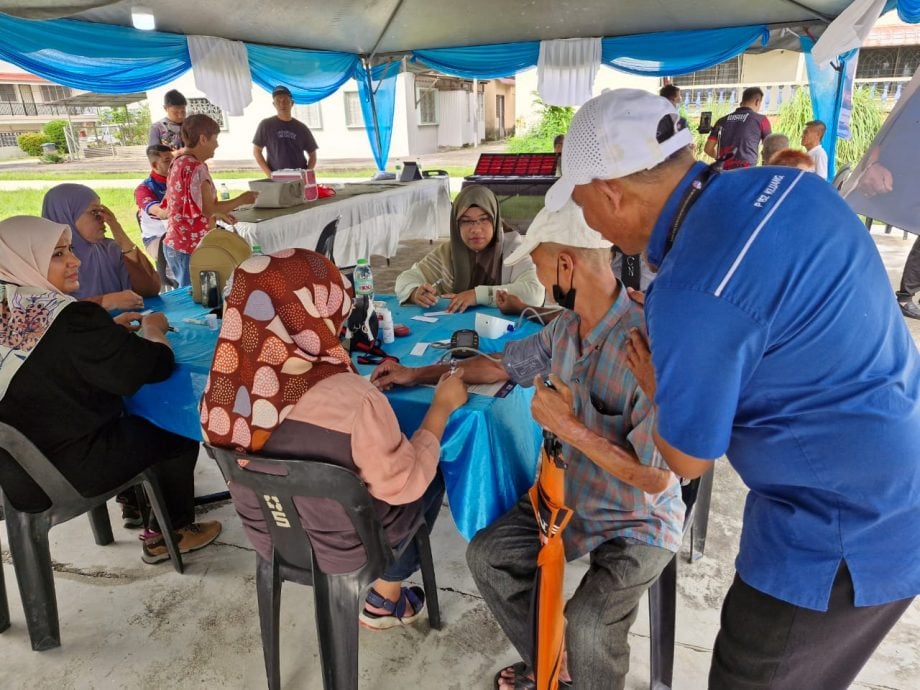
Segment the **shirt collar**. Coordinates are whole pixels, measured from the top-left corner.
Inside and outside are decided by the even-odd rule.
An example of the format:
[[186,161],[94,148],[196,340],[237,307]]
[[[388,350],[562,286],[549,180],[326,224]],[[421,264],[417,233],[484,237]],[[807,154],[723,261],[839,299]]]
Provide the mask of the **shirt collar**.
[[160,183],[167,183],[167,178],[161,175],[154,170],[152,170],[150,175],[150,179]]
[[584,357],[598,345],[605,340],[609,333],[618,323],[629,310],[631,301],[627,293],[626,287],[620,282],[618,296],[603,317],[592,329],[582,341],[577,331],[581,317],[575,314],[576,318],[572,321],[574,328],[574,337],[580,341],[582,345],[581,352]]
[[653,228],[648,244],[647,255],[649,263],[660,268],[664,256],[667,237],[686,190],[694,179],[708,166],[704,163],[698,162],[691,167],[672,192],[665,204]]

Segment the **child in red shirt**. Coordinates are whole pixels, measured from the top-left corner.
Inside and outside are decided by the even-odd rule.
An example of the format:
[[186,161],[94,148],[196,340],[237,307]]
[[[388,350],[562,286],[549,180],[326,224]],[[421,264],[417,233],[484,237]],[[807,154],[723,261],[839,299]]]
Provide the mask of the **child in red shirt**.
[[218,146],[219,124],[206,115],[197,114],[187,117],[182,126],[182,137],[185,147],[180,155],[175,158],[169,170],[165,202],[168,212],[168,229],[163,241],[165,258],[180,287],[190,286],[189,263],[190,256],[206,233],[213,227],[217,216],[225,216],[231,223],[235,220],[227,214],[239,206],[255,202],[257,194],[253,192],[246,192],[230,200],[218,201],[216,189],[205,162],[212,157]]

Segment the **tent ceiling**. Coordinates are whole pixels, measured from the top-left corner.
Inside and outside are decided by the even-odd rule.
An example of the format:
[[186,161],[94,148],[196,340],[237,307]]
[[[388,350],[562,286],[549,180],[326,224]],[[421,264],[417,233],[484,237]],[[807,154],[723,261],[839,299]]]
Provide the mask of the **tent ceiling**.
[[[766,23],[773,26],[811,24],[838,15],[852,0],[759,0],[741,3],[737,0],[449,0],[234,0],[160,0],[151,3],[159,31],[217,36],[261,44],[368,54],[377,46],[376,53],[401,53],[415,49],[593,36],[613,36],[675,30],[704,29]],[[23,16],[46,16],[49,11],[83,20],[130,26],[131,1],[109,2],[88,0],[57,3],[34,0],[0,0],[0,11]],[[94,10],[80,8],[95,4]]]

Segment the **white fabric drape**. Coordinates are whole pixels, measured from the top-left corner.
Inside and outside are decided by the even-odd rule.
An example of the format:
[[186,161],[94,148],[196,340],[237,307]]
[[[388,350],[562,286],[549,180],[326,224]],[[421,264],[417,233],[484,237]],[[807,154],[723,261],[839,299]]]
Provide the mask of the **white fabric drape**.
[[560,106],[579,106],[591,98],[594,80],[599,69],[601,61],[601,37],[593,38],[562,39],[541,41],[538,62],[538,93],[545,104]]
[[195,85],[213,103],[231,115],[238,116],[243,115],[244,108],[252,102],[252,83],[246,47],[244,43],[211,36],[194,36],[188,35],[187,40],[194,78]]
[[831,23],[813,47],[812,56],[818,65],[823,66],[845,52],[861,46],[879,17],[887,0],[855,0]]

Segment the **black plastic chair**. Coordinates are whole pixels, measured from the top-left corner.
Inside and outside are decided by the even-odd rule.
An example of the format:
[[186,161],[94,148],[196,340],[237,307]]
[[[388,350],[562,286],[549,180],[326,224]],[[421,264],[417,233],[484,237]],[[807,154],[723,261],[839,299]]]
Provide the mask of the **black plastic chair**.
[[339,217],[330,222],[323,228],[316,244],[315,251],[324,256],[335,264],[334,250],[334,246]]
[[[261,507],[273,544],[273,558],[271,562],[258,557],[256,578],[263,649],[269,690],[280,689],[279,619],[281,586],[284,580],[313,586],[316,621],[324,688],[328,690],[355,690],[358,686],[358,616],[367,588],[401,555],[390,547],[365,484],[349,469],[320,460],[309,459],[278,459],[239,453],[205,444],[209,455],[216,460],[226,480],[250,487],[262,498]],[[308,534],[300,528],[294,497],[331,499],[342,505],[364,546],[367,560],[362,567],[350,573],[331,575],[322,572],[310,544]],[[430,627],[439,630],[441,626],[438,598],[427,524],[421,514],[410,531],[418,550]],[[285,474],[268,474],[239,466],[238,460],[251,460]]]
[[10,627],[10,621],[8,603],[6,594],[2,563],[0,563],[0,634]]
[[[678,554],[675,554],[648,592],[650,631],[650,690],[670,690],[673,679],[674,653],[676,626],[676,594]],[[713,469],[709,469],[705,474],[682,487],[682,497],[686,507],[683,533],[691,532],[691,562],[701,556],[704,547],[713,475]]]
[[21,596],[33,651],[43,651],[60,646],[60,630],[48,534],[50,528],[85,513],[89,514],[96,545],[106,545],[114,542],[106,501],[125,489],[143,483],[151,499],[152,506],[160,527],[167,537],[166,544],[176,571],[182,574],[183,566],[169,516],[165,510],[158,472],[155,467],[149,468],[132,479],[102,494],[89,498],[83,497],[49,460],[21,432],[6,424],[0,422],[0,462],[17,463],[51,500],[51,507],[42,512],[31,513],[18,510],[2,495],[11,555]]

